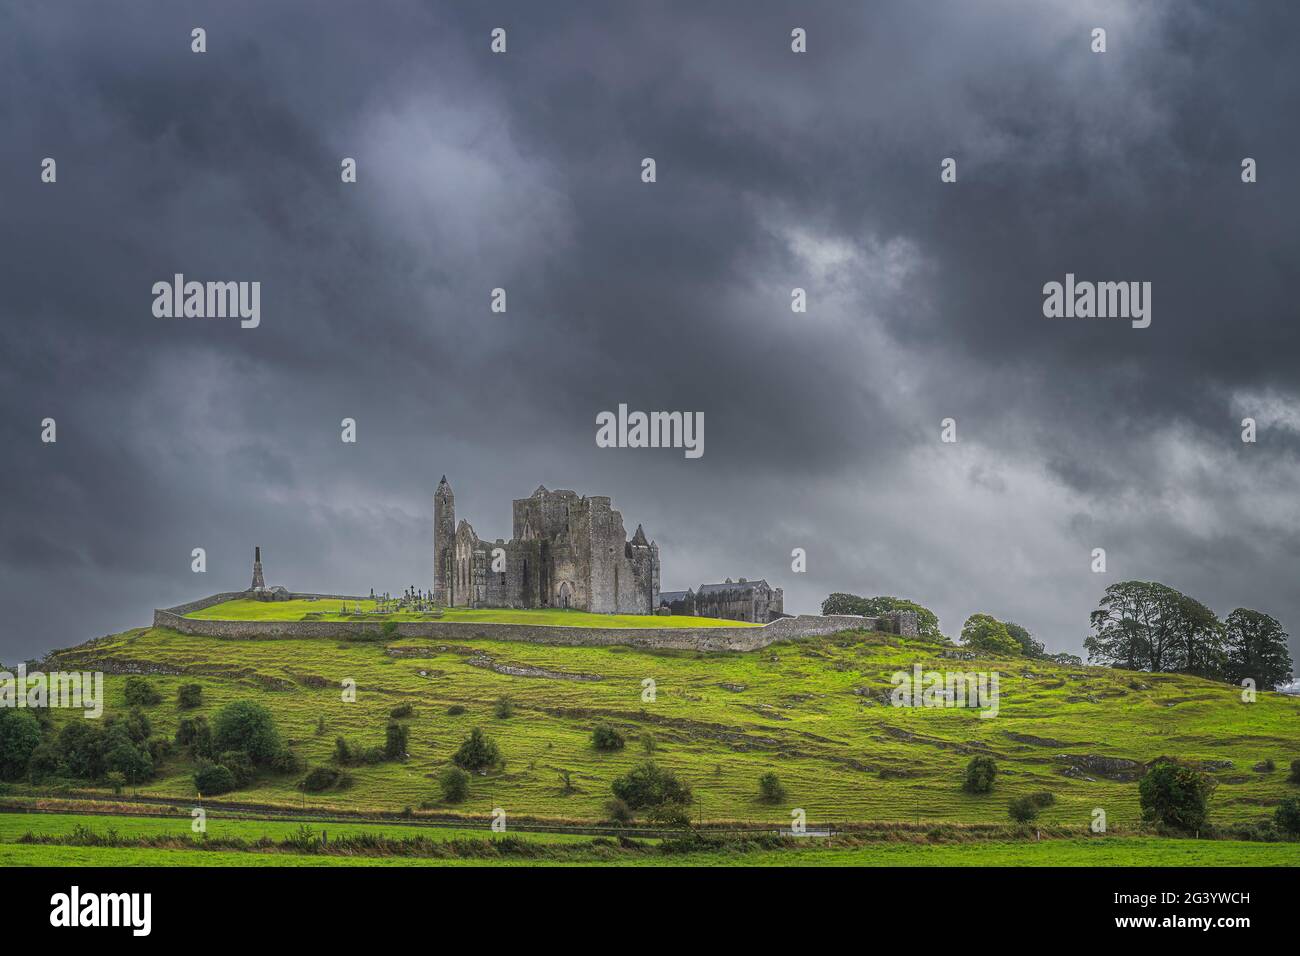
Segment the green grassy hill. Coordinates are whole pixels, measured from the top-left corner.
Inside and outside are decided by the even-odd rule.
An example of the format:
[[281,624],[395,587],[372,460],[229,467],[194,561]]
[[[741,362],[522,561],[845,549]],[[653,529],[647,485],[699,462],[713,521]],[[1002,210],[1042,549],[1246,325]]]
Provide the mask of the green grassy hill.
[[[1285,781],[1287,765],[1300,755],[1300,701],[1267,692],[1248,705],[1232,687],[1183,676],[1057,665],[1021,659],[950,660],[953,649],[892,636],[855,632],[779,644],[746,655],[549,646],[479,640],[459,644],[440,641],[228,640],[186,636],[163,629],[138,629],[56,653],[46,668],[114,671],[106,678],[108,713],[125,713],[125,673],[150,673],[165,700],[145,710],[158,733],[172,734],[181,715],[174,700],[180,683],[197,682],[204,687],[203,715],[235,699],[254,698],[273,710],[283,735],[310,766],[330,764],[336,735],[364,745],[382,745],[390,710],[411,703],[409,760],[350,768],[352,783],[344,790],[306,797],[308,809],[443,809],[435,778],[473,726],[497,739],[507,763],[503,772],[473,779],[469,800],[450,809],[483,818],[496,806],[511,815],[576,820],[601,820],[612,780],[646,757],[643,739],[652,737],[655,757],[694,785],[697,815],[708,820],[789,822],[790,807],[804,808],[810,823],[897,820],[1004,822],[1010,798],[1046,789],[1057,796],[1043,823],[1085,827],[1095,807],[1104,808],[1112,831],[1134,826],[1139,816],[1136,782],[1108,779],[1103,757],[1145,762],[1163,754],[1201,761],[1219,784],[1211,805],[1216,823],[1263,820],[1282,797],[1300,790]],[[981,720],[972,709],[894,708],[888,704],[889,675],[916,663],[928,668],[1001,672],[1001,714]],[[262,776],[253,786],[208,802],[239,801],[302,807],[297,776]],[[173,756],[140,794],[191,798],[193,767],[185,756]],[[962,769],[973,754],[994,755],[1001,770],[994,793],[975,797],[960,790]],[[597,721],[608,721],[628,738],[623,751],[597,752],[589,739]],[[757,778],[770,769],[778,774],[789,795],[779,806],[759,802]],[[502,696],[513,698],[514,717],[493,717],[493,703]],[[356,703],[341,700],[340,682],[356,681]],[[645,679],[656,682],[656,700],[642,702]],[[560,771],[569,770],[574,792],[564,793]],[[1275,772],[1252,769],[1271,758]],[[56,710],[56,722],[74,718]]]

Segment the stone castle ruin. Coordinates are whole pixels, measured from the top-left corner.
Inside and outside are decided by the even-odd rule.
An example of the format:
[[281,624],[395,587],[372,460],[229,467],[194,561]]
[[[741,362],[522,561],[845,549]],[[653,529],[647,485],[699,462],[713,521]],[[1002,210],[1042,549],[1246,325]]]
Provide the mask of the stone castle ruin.
[[447,607],[488,608],[568,608],[599,613],[653,614],[657,608],[660,579],[659,549],[639,525],[628,541],[621,513],[612,508],[609,496],[580,496],[569,490],[551,491],[540,485],[531,497],[513,501],[513,538],[492,542],[481,539],[466,519],[457,524],[453,491],[444,475],[434,495],[434,601]]

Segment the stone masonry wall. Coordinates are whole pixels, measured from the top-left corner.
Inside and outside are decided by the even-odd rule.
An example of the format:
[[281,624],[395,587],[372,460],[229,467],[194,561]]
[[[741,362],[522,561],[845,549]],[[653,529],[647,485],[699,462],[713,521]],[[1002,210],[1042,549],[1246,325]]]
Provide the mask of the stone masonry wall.
[[[616,645],[708,651],[754,651],[779,641],[832,634],[847,629],[875,629],[879,623],[891,629],[894,622],[851,615],[802,615],[784,618],[760,627],[657,628],[610,628],[438,621],[397,622],[395,635],[404,638],[416,637],[462,641],[476,638],[560,645],[591,646]],[[168,609],[155,610],[153,625],[187,634],[239,640],[313,638],[341,639],[366,632],[379,632],[379,622],[269,621],[234,621],[191,619],[183,615],[240,596],[236,593],[220,595]],[[293,597],[322,597],[326,596],[297,594]],[[355,600],[359,597],[330,595]]]

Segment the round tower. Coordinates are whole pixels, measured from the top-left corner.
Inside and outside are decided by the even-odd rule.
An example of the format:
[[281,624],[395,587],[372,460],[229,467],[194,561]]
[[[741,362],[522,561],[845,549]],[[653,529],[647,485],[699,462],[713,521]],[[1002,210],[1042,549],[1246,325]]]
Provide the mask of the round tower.
[[441,606],[452,606],[454,599],[453,591],[455,578],[453,573],[456,523],[455,515],[454,494],[444,474],[434,495],[434,572],[433,601]]

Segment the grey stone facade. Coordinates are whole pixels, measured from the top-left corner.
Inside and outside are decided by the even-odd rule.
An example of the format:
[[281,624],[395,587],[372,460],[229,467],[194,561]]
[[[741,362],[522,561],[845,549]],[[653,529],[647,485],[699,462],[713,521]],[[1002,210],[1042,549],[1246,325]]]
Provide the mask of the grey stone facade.
[[639,525],[629,541],[620,514],[605,496],[579,496],[574,491],[538,488],[531,497],[513,501],[513,538],[483,541],[467,520],[456,521],[454,494],[444,475],[434,495],[434,601],[448,607],[569,608],[600,613],[650,614],[656,609],[660,569],[659,550]]
[[661,592],[658,605],[670,613],[762,623],[767,623],[783,617],[783,589],[771,587],[765,580],[751,581],[743,577],[734,582],[729,577],[722,584],[702,584],[698,588],[685,591]]

